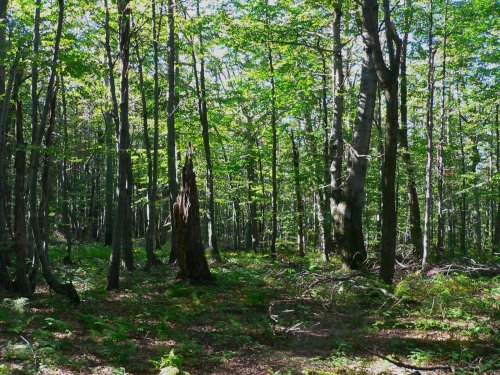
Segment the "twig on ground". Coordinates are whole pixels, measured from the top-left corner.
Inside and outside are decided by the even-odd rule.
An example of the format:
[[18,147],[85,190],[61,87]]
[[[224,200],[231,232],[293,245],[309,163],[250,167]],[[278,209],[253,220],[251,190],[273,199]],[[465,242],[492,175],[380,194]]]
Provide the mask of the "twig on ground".
[[417,366],[405,363],[398,360],[392,359],[380,353],[365,347],[359,344],[354,345],[364,351],[376,356],[389,362],[397,366],[413,370],[424,371],[428,371],[441,370],[454,372],[454,368],[451,366],[431,366],[427,367]]

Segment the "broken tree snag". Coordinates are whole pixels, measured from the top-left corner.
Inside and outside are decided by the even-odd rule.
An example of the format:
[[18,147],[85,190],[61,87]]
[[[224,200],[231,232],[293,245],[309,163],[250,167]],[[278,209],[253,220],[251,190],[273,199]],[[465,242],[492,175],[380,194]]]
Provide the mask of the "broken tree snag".
[[179,267],[179,271],[177,278],[203,284],[211,282],[211,275],[205,255],[203,244],[201,238],[200,215],[198,194],[193,166],[192,155],[192,151],[191,145],[186,155],[185,163],[182,172],[182,188],[173,207],[174,219],[174,229],[176,236],[176,256]]

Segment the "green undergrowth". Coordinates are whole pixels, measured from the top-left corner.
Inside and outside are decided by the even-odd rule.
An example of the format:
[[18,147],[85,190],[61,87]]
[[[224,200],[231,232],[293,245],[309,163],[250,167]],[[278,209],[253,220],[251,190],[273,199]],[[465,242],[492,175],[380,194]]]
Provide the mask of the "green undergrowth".
[[[151,273],[122,271],[120,292],[106,292],[104,286],[110,248],[87,245],[75,249],[73,266],[62,265],[63,247],[51,247],[51,259],[58,274],[73,282],[79,291],[83,303],[73,308],[62,298],[40,288],[33,300],[4,296],[0,305],[0,374],[29,374],[54,370],[78,373],[148,374],[161,372],[165,374],[237,372],[237,364],[250,368],[259,364],[276,374],[392,373],[394,367],[363,349],[367,348],[415,365],[444,364],[456,366],[456,372],[468,373],[494,371],[499,353],[495,325],[499,320],[500,283],[498,278],[475,278],[459,274],[427,278],[418,273],[407,273],[393,288],[380,284],[374,276],[356,277],[340,282],[331,280],[340,275],[340,265],[335,261],[327,265],[317,256],[273,260],[269,256],[247,253],[224,253],[224,262],[210,262],[215,283],[205,286],[195,286],[175,281],[175,269],[166,265],[156,267]],[[143,253],[137,245],[136,262],[143,265]]]

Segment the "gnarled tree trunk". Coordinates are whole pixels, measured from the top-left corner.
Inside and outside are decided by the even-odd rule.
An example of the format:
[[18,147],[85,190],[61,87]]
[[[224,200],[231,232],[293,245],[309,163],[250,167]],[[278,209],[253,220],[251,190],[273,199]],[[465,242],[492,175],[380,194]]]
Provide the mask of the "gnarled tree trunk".
[[185,164],[182,170],[182,188],[173,207],[174,217],[174,230],[176,234],[176,256],[179,267],[178,279],[187,280],[193,283],[209,283],[211,280],[211,275],[205,255],[201,236],[200,211],[198,194],[193,166],[192,155],[191,147],[187,152]]

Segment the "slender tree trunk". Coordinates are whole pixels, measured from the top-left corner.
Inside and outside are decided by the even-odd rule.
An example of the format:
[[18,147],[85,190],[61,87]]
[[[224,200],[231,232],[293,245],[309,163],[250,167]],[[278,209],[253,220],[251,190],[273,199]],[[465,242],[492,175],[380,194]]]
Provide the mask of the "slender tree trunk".
[[272,156],[271,160],[272,166],[271,171],[272,193],[271,206],[272,204],[272,220],[271,245],[270,250],[273,257],[277,255],[276,251],[277,229],[277,189],[277,134],[276,103],[275,82],[273,58],[271,47],[268,47],[268,59],[270,76],[271,92],[271,120],[272,142]]
[[[409,221],[410,225],[410,235],[414,253],[417,258],[421,260],[423,253],[423,242],[419,202],[416,186],[414,165],[409,148],[408,141],[407,96],[407,75],[406,71],[407,67],[406,63],[407,59],[408,35],[411,22],[408,16],[405,20],[406,28],[403,39],[402,45],[401,68],[401,123],[401,128],[399,133],[400,141],[403,150],[402,157],[407,175],[407,190],[410,215]],[[406,6],[407,10],[411,10],[411,0],[408,0]]]
[[[173,220],[173,206],[176,200],[178,187],[177,185],[175,130],[175,82],[176,76],[175,59],[176,55],[175,36],[175,0],[168,0],[168,11],[167,15],[169,28],[168,37],[168,87],[167,110],[167,129],[168,133],[167,138],[168,170],[168,183],[170,202],[170,208],[171,220]],[[175,260],[176,248],[176,233],[172,229],[171,240],[171,249],[169,262],[173,263]]]
[[[198,75],[197,60],[194,48],[194,40],[192,48],[193,70],[195,79],[196,91],[198,99],[198,110],[202,131],[203,142],[206,162],[206,195],[207,203],[206,212],[208,239],[208,247],[215,259],[221,260],[220,253],[218,248],[217,235],[215,228],[216,218],[214,199],[214,181],[209,132],[208,111],[206,99],[205,66],[203,40],[201,30],[199,30],[199,44],[202,56],[200,59],[200,70]],[[197,1],[197,16],[200,17],[199,8],[199,1]]]
[[443,198],[444,192],[444,149],[446,120],[446,95],[447,91],[446,82],[446,69],[447,47],[447,31],[448,9],[448,1],[446,0],[445,1],[444,31],[443,42],[443,56],[442,77],[443,83],[442,87],[441,106],[441,123],[439,141],[437,153],[438,171],[438,215],[437,238],[437,249],[438,255],[442,257],[444,254],[445,220],[444,213],[444,202]]
[[[461,163],[462,185],[460,216],[461,225],[460,230],[460,241],[461,251],[462,255],[467,255],[466,230],[467,232],[466,218],[467,208],[466,191],[465,193],[466,185],[466,181],[465,177],[466,171],[465,157],[464,140],[464,136],[462,122],[462,118],[461,113],[459,108],[459,131],[460,143]],[[460,108],[460,102],[459,105]]]
[[[44,247],[42,234],[37,213],[37,184],[41,153],[41,145],[43,136],[48,119],[52,100],[55,93],[55,83],[60,41],[62,35],[62,31],[64,15],[64,0],[58,0],[59,9],[57,29],[52,58],[49,81],[47,87],[43,110],[39,126],[33,120],[33,115],[32,113],[33,136],[32,145],[34,146],[31,152],[28,178],[29,188],[30,224],[35,244],[36,256],[40,262],[43,275],[48,285],[57,293],[66,296],[72,303],[79,304],[79,297],[72,283],[62,284],[51,271]],[[37,100],[32,106],[32,111],[37,111]],[[36,91],[36,86],[32,90]]]
[[323,153],[322,157],[323,173],[318,175],[318,183],[321,187],[319,193],[321,220],[323,239],[322,241],[325,261],[329,261],[329,255],[333,253],[334,246],[332,232],[332,221],[330,196],[329,191],[330,186],[326,186],[326,181],[331,181],[330,168],[331,167],[329,151],[330,150],[328,128],[329,128],[328,117],[327,94],[327,80],[326,76],[327,72],[325,56],[321,55],[323,72],[322,79],[322,93],[321,97],[322,115],[323,131],[324,135],[323,142]]
[[120,104],[120,113],[118,147],[118,175],[117,198],[117,205],[114,217],[113,235],[112,252],[109,264],[106,289],[110,290],[119,288],[120,257],[123,250],[125,259],[125,249],[128,245],[127,238],[131,236],[130,229],[127,224],[128,220],[126,215],[131,215],[129,194],[131,187],[127,187],[129,180],[130,156],[129,143],[128,98],[129,94],[128,73],[129,65],[130,23],[131,10],[129,0],[118,0],[119,28],[120,57],[121,61]]
[[70,185],[67,172],[68,165],[67,158],[69,152],[68,147],[68,132],[67,109],[66,95],[65,91],[64,78],[61,72],[60,77],[61,88],[62,106],[63,138],[64,155],[61,168],[61,177],[62,181],[61,185],[62,193],[62,221],[63,231],[66,241],[66,255],[64,259],[64,263],[71,264],[72,262],[71,258],[72,252],[72,245],[73,241],[72,236],[72,232],[70,216],[70,212],[69,195]]
[[[108,67],[107,82],[108,81],[111,100],[112,110],[105,113],[104,118],[106,126],[111,127],[110,119],[114,124],[114,131],[116,139],[116,144],[118,144],[119,118],[118,111],[118,103],[116,93],[116,87],[114,75],[114,65],[110,42],[110,18],[108,4],[108,0],[104,0],[105,10],[105,42],[106,58]],[[113,240],[114,212],[115,209],[113,200],[114,176],[114,169],[113,156],[111,153],[112,144],[111,129],[107,129],[106,134],[109,146],[108,154],[106,160],[106,216],[105,239],[105,245],[112,246]]]
[[259,236],[257,224],[257,205],[254,192],[255,186],[255,156],[254,137],[252,133],[252,117],[249,115],[245,115],[247,123],[245,135],[248,149],[246,161],[247,183],[248,215],[246,237],[246,249],[257,253],[259,242]]
[[[154,100],[153,105],[153,176],[151,198],[151,206],[153,211],[152,218],[155,231],[155,239],[160,237],[156,235],[159,233],[158,222],[158,215],[156,205],[158,194],[158,161],[159,139],[159,96],[160,92],[159,87],[159,40],[161,29],[162,14],[163,4],[163,0],[160,1],[160,15],[158,24],[156,18],[156,4],[157,0],[152,0],[152,17],[153,47],[153,82],[154,80],[153,97]],[[159,241],[156,241],[157,246],[159,249]]]
[[433,137],[434,125],[433,117],[434,97],[434,79],[435,63],[434,65],[435,52],[433,44],[433,2],[430,0],[428,45],[429,45],[428,60],[427,105],[426,123],[427,133],[427,149],[426,172],[425,197],[424,222],[423,245],[422,268],[426,265],[428,257],[430,253],[432,240],[432,195],[433,187],[432,180],[434,149]]
[[[0,0],[0,86],[0,167],[0,284],[3,279],[10,281],[10,277],[8,277],[5,264],[6,260],[6,254],[4,250],[7,248],[6,241],[6,217],[4,200],[5,162],[5,138],[7,118],[7,112],[10,106],[10,95],[6,95],[6,60],[7,53],[6,42],[6,20],[8,4],[8,0]],[[3,119],[5,116],[5,122]]]
[[301,182],[299,160],[299,153],[294,136],[293,129],[291,133],[292,153],[293,163],[294,177],[295,193],[296,199],[297,221],[297,237],[298,255],[302,257],[305,256],[304,249],[304,206],[302,196]]
[[146,271],[150,271],[153,266],[154,260],[154,251],[155,215],[155,208],[152,203],[153,183],[153,161],[150,142],[148,123],[147,103],[144,82],[142,60],[140,56],[138,47],[136,47],[137,51],[139,82],[141,96],[143,129],[144,143],[146,151],[147,165],[147,196],[145,221],[146,227],[146,233],[145,237],[147,259],[144,268]]
[[[492,246],[492,253],[496,253],[500,252],[500,180],[498,185],[497,204],[497,210],[495,222],[494,235]],[[499,115],[499,110],[500,104],[496,104],[496,115],[495,119],[496,129],[496,171],[498,175],[500,172],[500,138]]]
[[335,8],[335,16],[333,26],[334,64],[335,80],[333,122],[329,144],[330,150],[329,155],[333,158],[330,169],[331,177],[330,179],[331,183],[330,208],[334,223],[335,245],[340,251],[339,242],[343,234],[337,230],[340,227],[336,218],[343,215],[341,212],[343,208],[339,206],[341,198],[342,182],[342,168],[344,149],[344,143],[342,130],[342,126],[344,106],[344,80],[342,50],[341,33],[342,1],[337,1]]
[[398,99],[398,80],[401,52],[401,42],[390,19],[389,0],[384,0],[384,14],[389,61],[389,68],[385,63],[378,33],[378,5],[376,0],[364,0],[362,9],[364,24],[369,37],[369,47],[378,79],[384,91],[386,102],[386,133],[383,174],[382,197],[383,204],[382,213],[382,227],[381,258],[380,279],[389,284],[393,281],[397,231],[397,217],[395,203],[396,195],[395,186],[397,151],[398,113],[399,106]]
[[471,138],[472,142],[472,171],[475,175],[474,180],[474,188],[473,192],[475,209],[474,220],[475,242],[477,255],[483,252],[482,243],[482,221],[480,196],[477,187],[479,183],[479,173],[478,166],[481,159],[478,146],[478,135],[474,134]]
[[4,95],[3,99],[0,103],[1,104],[0,111],[0,283],[9,286],[11,281],[8,275],[6,267],[8,263],[8,258],[5,250],[8,248],[7,239],[7,219],[5,182],[6,178],[6,140],[8,119],[10,110],[12,93],[16,91],[16,72],[19,61],[20,55],[18,50],[15,57],[10,70],[7,86]]
[[16,255],[16,272],[15,285],[18,292],[25,297],[31,297],[32,291],[26,273],[27,241],[27,233],[25,217],[25,200],[24,198],[25,186],[24,182],[25,178],[26,152],[26,144],[24,143],[23,132],[22,102],[17,99],[16,112],[16,143],[15,166],[16,175],[15,186],[15,223]]
[[362,221],[363,209],[365,205],[365,180],[367,169],[371,132],[374,115],[377,85],[377,78],[372,58],[367,47],[363,57],[359,98],[356,119],[354,124],[352,145],[349,149],[349,156],[347,164],[347,176],[341,200],[338,205],[338,209],[334,213],[336,241],[340,249],[343,265],[351,269],[359,269],[366,259],[367,255],[364,239]]
[[114,204],[113,200],[114,178],[114,171],[113,150],[114,146],[113,137],[114,132],[113,125],[113,115],[111,111],[104,112],[105,132],[106,156],[105,185],[105,199],[104,238],[105,238],[104,242],[105,246],[112,246],[113,230],[113,218]]

